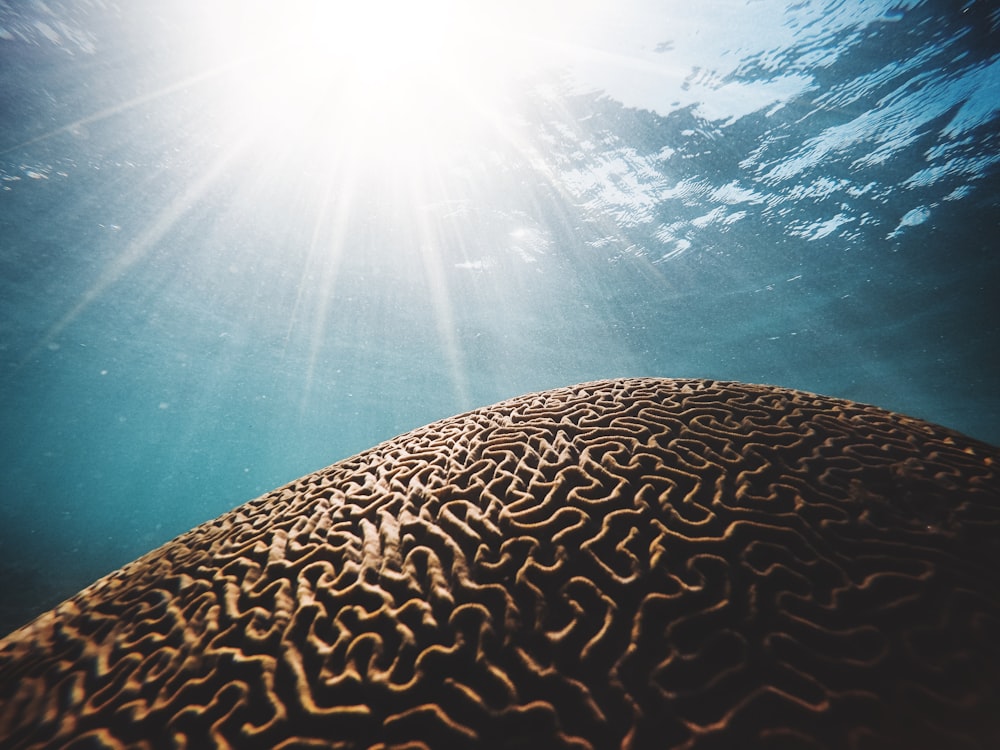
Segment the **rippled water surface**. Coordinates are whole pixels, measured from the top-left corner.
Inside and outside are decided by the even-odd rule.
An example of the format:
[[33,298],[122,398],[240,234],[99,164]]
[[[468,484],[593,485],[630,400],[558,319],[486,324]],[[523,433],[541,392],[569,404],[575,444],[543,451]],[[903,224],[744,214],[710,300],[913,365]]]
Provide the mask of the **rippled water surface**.
[[337,3],[51,2],[0,5],[0,628],[14,627],[115,567],[244,500],[415,426],[526,391],[623,374],[704,377],[779,384],[877,404],[1000,443],[998,286],[1000,11],[990,2],[783,2],[768,0],[488,3]]

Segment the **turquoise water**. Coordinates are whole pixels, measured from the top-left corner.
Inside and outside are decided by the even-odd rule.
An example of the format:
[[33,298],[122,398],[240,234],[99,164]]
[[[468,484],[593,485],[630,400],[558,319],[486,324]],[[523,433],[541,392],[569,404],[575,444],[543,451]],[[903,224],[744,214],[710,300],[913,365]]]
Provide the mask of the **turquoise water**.
[[729,2],[505,5],[479,20],[438,1],[414,11],[386,2],[372,18],[342,7],[299,21],[309,3],[287,3],[263,20],[232,10],[207,18],[199,3],[49,3],[0,10],[0,632],[13,628],[104,574],[191,527],[280,484],[424,423],[531,390],[626,374],[701,377],[770,383],[879,404],[1000,444],[998,285],[1000,12],[986,2]]

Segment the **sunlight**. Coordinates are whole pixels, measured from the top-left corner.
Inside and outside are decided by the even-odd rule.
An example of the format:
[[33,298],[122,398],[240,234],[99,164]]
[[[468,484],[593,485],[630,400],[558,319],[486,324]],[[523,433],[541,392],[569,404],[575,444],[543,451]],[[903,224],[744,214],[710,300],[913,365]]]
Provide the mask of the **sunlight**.
[[551,65],[580,34],[581,26],[599,22],[590,2],[568,5],[568,0],[539,3],[522,0],[467,2],[456,0],[373,0],[346,2],[335,0],[231,0],[191,4],[192,47],[184,52],[203,70],[218,70],[218,88],[213,106],[223,131],[252,132],[260,143],[286,146],[292,140],[321,160],[340,161],[346,148],[365,159],[390,150],[395,158],[437,158],[458,140],[478,139],[505,117],[505,98],[517,80]]
[[[316,375],[321,371],[330,322],[342,300],[333,298],[342,267],[362,256],[388,278],[372,278],[372,284],[387,284],[404,269],[411,287],[423,287],[458,402],[470,400],[461,341],[454,331],[453,287],[447,230],[427,207],[458,197],[471,201],[493,181],[476,182],[470,175],[489,174],[508,154],[534,166],[540,146],[524,133],[521,103],[526,88],[557,68],[569,49],[583,48],[584,30],[599,23],[596,0],[481,0],[353,0],[221,0],[206,2],[191,0],[186,10],[190,32],[176,59],[187,74],[202,82],[199,131],[208,147],[207,160],[234,143],[242,144],[250,195],[285,206],[282,221],[313,230],[295,301],[296,319],[308,321],[310,345],[301,408],[305,410]],[[239,204],[241,190],[227,198]]]
[[472,124],[484,90],[497,89],[503,63],[498,44],[509,49],[512,33],[485,4],[476,10],[454,0],[429,0],[419,3],[391,0],[353,3],[295,0],[291,2],[207,3],[198,11],[200,51],[208,66],[222,70],[218,115],[226,128],[253,132],[259,141],[284,144],[297,138],[301,147],[339,154],[346,148],[365,158],[382,152],[390,142],[400,138],[419,151],[445,145],[435,134]]
[[[612,10],[595,0],[488,0],[473,3],[456,0],[212,0],[177,0],[169,14],[143,13],[136,48],[168,52],[135,57],[137,87],[127,97],[9,149],[23,147],[88,126],[118,127],[117,118],[141,117],[142,127],[120,132],[140,145],[160,139],[171,145],[162,166],[167,172],[180,164],[197,165],[178,192],[68,312],[42,338],[39,347],[51,341],[188,219],[192,208],[220,195],[222,211],[254,220],[282,205],[279,224],[312,227],[308,256],[295,300],[296,320],[312,320],[306,390],[320,365],[328,314],[337,304],[330,296],[345,257],[377,257],[383,268],[414,268],[413,284],[428,286],[432,311],[461,403],[466,399],[461,346],[453,332],[448,270],[454,263],[440,254],[450,241],[448,228],[427,208],[457,199],[474,201],[494,183],[482,178],[514,160],[528,164],[557,190],[561,189],[542,155],[545,147],[526,132],[521,106],[525,86],[540,86],[540,74],[558,69],[569,52],[589,54],[588,33],[606,21]],[[386,227],[379,242],[364,234],[370,226]]]

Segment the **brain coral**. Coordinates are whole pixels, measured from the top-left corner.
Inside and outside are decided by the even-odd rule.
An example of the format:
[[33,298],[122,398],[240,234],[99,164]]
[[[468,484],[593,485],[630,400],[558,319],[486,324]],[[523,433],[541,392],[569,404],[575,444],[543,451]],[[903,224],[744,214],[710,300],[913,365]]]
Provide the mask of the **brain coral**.
[[699,380],[631,379],[598,382],[523,396],[417,429],[289,484],[204,524],[104,578],[0,642],[0,744],[4,747],[481,748],[1000,748],[1000,451],[942,428],[865,405],[774,387]]

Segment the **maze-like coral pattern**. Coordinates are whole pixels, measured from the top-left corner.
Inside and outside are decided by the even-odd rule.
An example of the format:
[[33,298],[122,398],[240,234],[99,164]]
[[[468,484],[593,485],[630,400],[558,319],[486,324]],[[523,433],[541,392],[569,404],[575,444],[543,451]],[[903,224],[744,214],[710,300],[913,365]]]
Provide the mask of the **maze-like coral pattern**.
[[997,748],[1000,737],[1000,451],[939,427],[855,403],[771,387],[695,380],[633,379],[592,383],[516,398],[410,432],[259,498],[191,531],[98,582],[0,643],[0,747],[258,748]]

